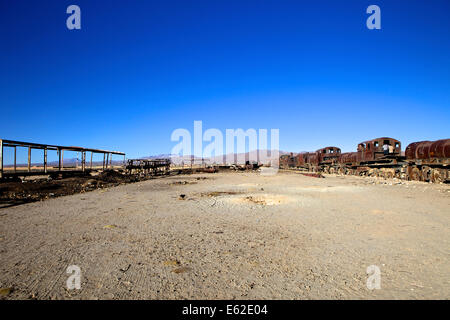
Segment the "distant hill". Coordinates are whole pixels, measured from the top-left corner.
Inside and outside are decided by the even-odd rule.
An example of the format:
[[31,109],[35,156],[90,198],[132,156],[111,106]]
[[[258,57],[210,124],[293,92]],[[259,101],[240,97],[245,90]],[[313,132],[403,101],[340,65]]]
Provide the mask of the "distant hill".
[[198,157],[186,156],[171,155],[170,157],[173,163],[178,164],[182,163],[187,164],[191,163],[192,160],[194,164],[206,163],[204,164],[245,164],[246,161],[257,161],[264,164],[268,164],[272,161],[277,160],[279,155],[285,154],[289,153],[284,151],[279,151],[278,156],[275,150],[254,150],[249,152],[243,153],[236,153],[238,154],[230,153],[225,155],[215,156],[211,158],[205,158],[203,159]]
[[[258,156],[258,150],[252,150],[254,151],[243,153],[231,154],[217,156],[210,158],[206,158],[194,157],[190,155],[186,156],[182,156],[171,154],[165,154],[151,155],[138,158],[141,159],[159,159],[170,158],[173,164],[190,164],[192,160],[194,164],[220,164],[224,163],[231,164],[245,164],[246,161],[257,161],[264,164],[268,164],[272,161],[277,159],[276,154],[276,150],[260,150]],[[81,160],[76,158],[70,158],[68,159],[64,159],[63,165],[66,167],[81,166]],[[58,166],[58,161],[50,161],[47,166],[54,167]],[[124,162],[121,160],[113,160],[112,165],[120,165]],[[93,166],[100,166],[104,163],[101,161],[93,161]],[[31,164],[31,166],[42,166],[43,162],[36,162]],[[289,154],[290,152],[280,150],[278,155]],[[22,163],[16,165],[19,167],[26,167],[27,164]],[[86,158],[86,165],[90,166],[90,159]],[[9,164],[4,167],[13,167]],[[294,155],[299,153],[293,153]]]

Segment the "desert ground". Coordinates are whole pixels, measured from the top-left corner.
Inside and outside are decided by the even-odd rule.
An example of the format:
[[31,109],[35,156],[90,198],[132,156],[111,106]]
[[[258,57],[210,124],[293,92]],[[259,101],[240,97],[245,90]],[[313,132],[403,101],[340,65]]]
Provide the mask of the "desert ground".
[[[309,177],[293,172],[281,172],[274,176],[264,176],[256,172],[222,172],[211,174],[180,175],[149,180],[0,209],[0,299],[450,299],[450,185],[346,176],[325,175],[324,179]],[[68,289],[66,268],[76,264],[81,270],[81,289]],[[381,289],[367,289],[367,267],[376,265],[380,268]]]

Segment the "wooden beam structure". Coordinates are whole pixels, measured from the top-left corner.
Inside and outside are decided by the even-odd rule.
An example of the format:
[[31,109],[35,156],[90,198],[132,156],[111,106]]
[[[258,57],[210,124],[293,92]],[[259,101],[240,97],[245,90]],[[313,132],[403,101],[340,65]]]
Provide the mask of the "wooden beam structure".
[[85,172],[86,166],[85,167],[86,157],[86,152],[84,151],[81,152],[82,158],[82,171]]
[[62,151],[59,147],[57,150],[58,156],[58,170],[61,171],[63,167],[61,166],[63,165],[62,160]]
[[44,152],[44,173],[47,173],[47,150],[45,147]]
[[[110,168],[113,168],[112,163],[112,155],[122,155],[124,158],[123,166],[125,166],[125,153],[117,151],[111,151],[107,150],[67,146],[52,145],[18,141],[12,140],[0,139],[0,179],[7,177],[46,174],[77,172],[76,171],[84,173],[93,170],[93,157],[94,153],[103,154],[103,170]],[[64,151],[80,152],[81,156],[81,170],[76,166],[74,171],[69,168],[64,171]],[[17,159],[17,148],[21,148],[27,148],[28,152],[26,170],[18,170]],[[31,158],[33,149],[43,150],[43,162],[38,162],[39,170],[35,169],[32,170],[32,160]],[[5,167],[4,163],[5,155],[5,147],[13,148],[14,156],[13,170],[8,170],[8,166]],[[48,152],[49,150],[57,152],[58,158],[58,167],[53,167],[48,165]],[[87,151],[91,153],[90,165],[87,169],[86,162]]]
[[31,148],[29,145],[28,150],[28,172],[31,172]]
[[3,178],[3,140],[0,140],[0,178]]
[[18,148],[14,147],[14,172],[18,171],[17,170],[17,149]]

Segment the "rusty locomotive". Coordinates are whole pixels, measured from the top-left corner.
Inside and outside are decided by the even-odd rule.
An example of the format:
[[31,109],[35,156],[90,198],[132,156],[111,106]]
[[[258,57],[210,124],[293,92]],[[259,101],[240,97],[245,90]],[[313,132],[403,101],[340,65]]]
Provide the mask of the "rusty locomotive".
[[401,141],[392,138],[382,137],[358,143],[357,152],[350,152],[342,153],[340,148],[332,146],[320,149],[314,152],[304,152],[294,155],[293,153],[280,156],[280,169],[292,169],[315,172],[350,174],[365,176],[374,176],[388,178],[398,178],[410,180],[437,182],[450,182],[450,139],[446,139],[434,141],[424,141],[411,143],[407,146],[403,155],[401,149]]
[[306,169],[309,171],[316,172],[321,171],[329,173],[334,173],[336,164],[338,163],[339,158],[341,154],[341,149],[333,146],[320,149],[314,152],[303,152],[296,155],[292,153],[287,155],[280,155],[280,168],[287,168]]

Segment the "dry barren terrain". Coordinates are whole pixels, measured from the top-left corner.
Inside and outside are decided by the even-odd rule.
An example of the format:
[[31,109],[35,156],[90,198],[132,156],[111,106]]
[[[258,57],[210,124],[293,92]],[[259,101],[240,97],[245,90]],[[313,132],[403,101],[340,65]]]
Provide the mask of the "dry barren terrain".
[[[0,292],[3,299],[319,299],[394,299],[405,298],[450,299],[450,186],[415,182],[385,181],[348,176],[326,176],[325,180],[294,173],[282,172],[274,176],[262,176],[255,172],[224,173],[185,175],[156,179],[0,209]],[[367,277],[366,268],[372,265],[378,266],[381,272],[381,290],[369,290],[366,285]],[[66,289],[67,269],[72,264],[81,268],[81,289]]]

